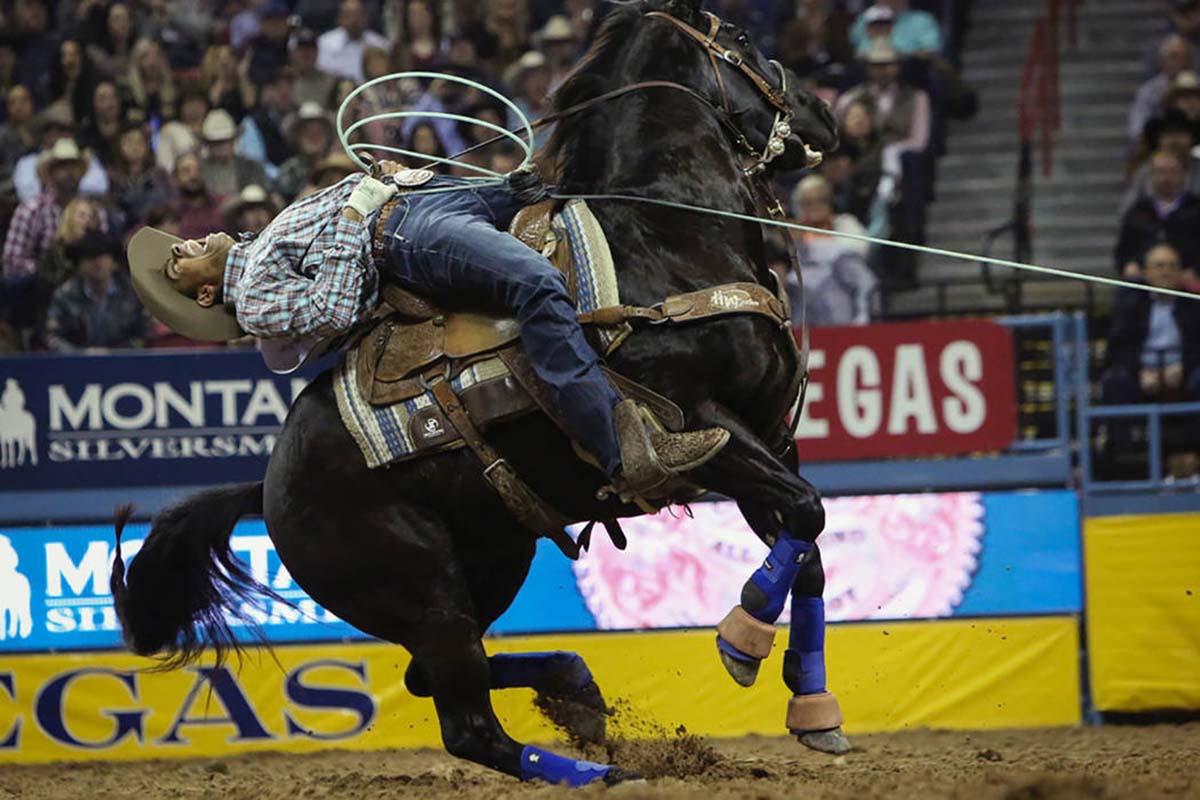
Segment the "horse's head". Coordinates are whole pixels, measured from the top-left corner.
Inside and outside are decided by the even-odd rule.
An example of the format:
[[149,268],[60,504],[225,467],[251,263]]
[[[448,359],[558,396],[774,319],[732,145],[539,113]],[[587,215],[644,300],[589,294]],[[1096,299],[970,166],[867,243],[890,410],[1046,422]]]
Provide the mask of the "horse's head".
[[744,30],[702,10],[703,0],[646,0],[642,5],[646,25],[662,28],[654,34],[675,38],[683,47],[662,48],[665,57],[678,58],[682,54],[688,63],[684,71],[675,70],[676,80],[684,72],[690,76],[689,84],[725,113],[736,130],[737,143],[758,168],[796,169],[820,160],[815,156],[835,150],[838,142],[836,121],[823,100],[801,89],[798,77],[775,61],[767,59]]

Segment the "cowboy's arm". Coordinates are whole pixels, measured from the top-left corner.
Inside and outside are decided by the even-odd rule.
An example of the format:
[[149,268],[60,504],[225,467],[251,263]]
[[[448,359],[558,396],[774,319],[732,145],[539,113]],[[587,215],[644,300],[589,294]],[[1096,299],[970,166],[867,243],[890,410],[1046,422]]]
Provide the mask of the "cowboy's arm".
[[13,216],[5,242],[3,254],[3,276],[7,278],[19,278],[31,275],[36,271],[37,263],[34,257],[34,249],[39,233],[34,230],[33,220],[34,212],[32,206],[23,203],[17,209]]
[[333,336],[346,330],[356,323],[368,309],[363,308],[371,289],[362,261],[364,236],[362,224],[342,216],[338,220],[333,244],[323,252],[316,274],[311,280],[290,268],[273,264],[267,261],[249,266],[239,281],[237,321],[246,332],[262,338],[309,336]]

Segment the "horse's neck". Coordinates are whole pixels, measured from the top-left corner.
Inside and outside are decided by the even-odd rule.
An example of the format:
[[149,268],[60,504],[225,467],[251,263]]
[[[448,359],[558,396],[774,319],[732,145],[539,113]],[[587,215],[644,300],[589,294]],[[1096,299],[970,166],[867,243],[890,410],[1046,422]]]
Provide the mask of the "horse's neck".
[[[577,169],[564,176],[565,188],[572,193],[632,195],[745,214],[754,211],[751,191],[724,138],[725,133],[712,119],[680,119],[678,124],[663,124],[661,106],[650,117],[650,102],[663,100],[657,96],[643,105],[643,111],[591,127],[581,145],[589,157],[576,159]],[[751,244],[758,232],[749,230],[746,223],[718,216],[672,210],[655,205],[604,201],[592,206],[611,241],[623,290],[641,285],[660,292],[668,287],[689,288],[727,282],[756,280],[758,255]]]

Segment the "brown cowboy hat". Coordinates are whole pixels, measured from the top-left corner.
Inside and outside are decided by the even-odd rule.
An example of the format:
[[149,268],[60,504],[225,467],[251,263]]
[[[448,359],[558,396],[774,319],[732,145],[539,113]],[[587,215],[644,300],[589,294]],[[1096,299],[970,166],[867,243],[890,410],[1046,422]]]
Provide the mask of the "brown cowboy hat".
[[261,206],[266,208],[273,217],[278,214],[279,208],[270,194],[258,184],[251,184],[242,189],[239,194],[231,197],[222,203],[221,210],[222,215],[228,224],[232,225],[242,210],[254,206]]
[[127,252],[133,286],[144,307],[158,320],[176,332],[191,339],[203,341],[228,341],[245,335],[230,308],[221,303],[205,309],[194,300],[179,293],[166,274],[166,265],[171,256],[171,247],[185,240],[161,230],[147,226],[140,229],[129,242]]
[[[318,186],[331,185],[350,175],[361,171],[360,167],[343,151],[339,149],[320,161],[311,168],[309,175],[310,183]],[[331,182],[325,184],[321,179],[331,172],[337,173],[337,177]]]

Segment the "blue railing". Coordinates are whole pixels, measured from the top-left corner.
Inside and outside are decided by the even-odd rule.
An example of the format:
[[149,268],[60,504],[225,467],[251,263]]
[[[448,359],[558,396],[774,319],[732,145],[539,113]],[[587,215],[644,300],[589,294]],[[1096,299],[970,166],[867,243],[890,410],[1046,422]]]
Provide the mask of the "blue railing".
[[[1080,444],[1079,451],[1080,480],[1085,493],[1090,496],[1169,491],[1177,495],[1179,487],[1169,482],[1163,473],[1163,418],[1200,415],[1200,402],[1174,403],[1170,404],[1148,403],[1116,405],[1092,405],[1091,400],[1086,319],[1078,313],[1075,319],[1075,360],[1080,366],[1075,373],[1075,393],[1077,400],[1077,422],[1076,435]],[[1140,480],[1114,480],[1098,478],[1095,473],[1091,446],[1092,422],[1105,419],[1146,420],[1148,477]],[[1200,506],[1200,492],[1191,492],[1195,495]]]

